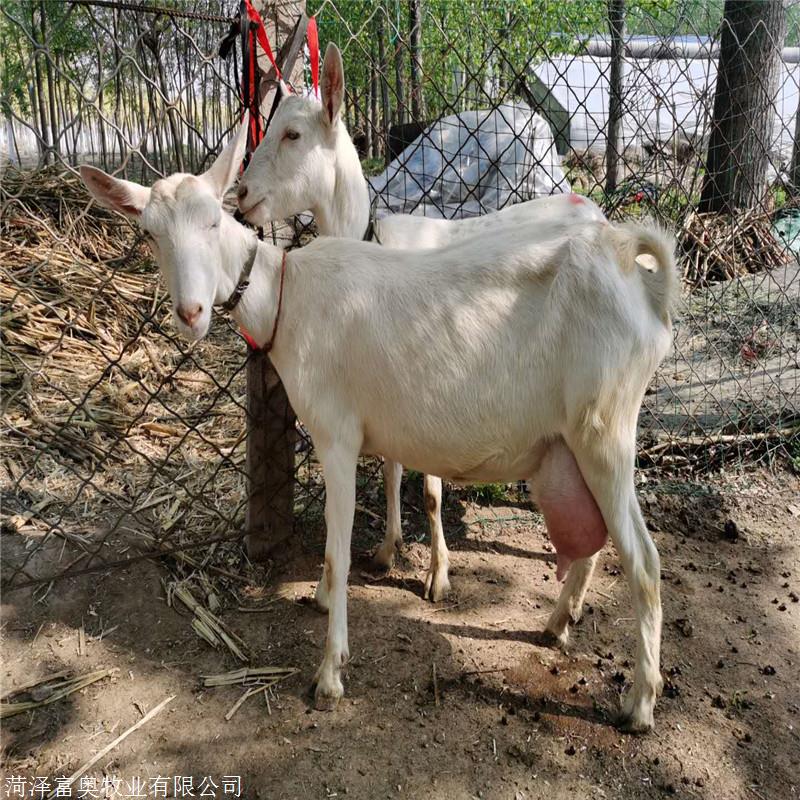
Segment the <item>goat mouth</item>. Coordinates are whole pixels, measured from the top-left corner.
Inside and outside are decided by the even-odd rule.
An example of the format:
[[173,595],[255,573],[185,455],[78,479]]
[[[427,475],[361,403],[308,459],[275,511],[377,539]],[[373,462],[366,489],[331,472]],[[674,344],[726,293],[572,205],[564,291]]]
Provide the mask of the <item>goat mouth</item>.
[[[252,214],[263,205],[264,201],[262,198],[245,209],[240,206],[240,210],[245,219],[250,222],[254,222],[257,220],[252,220],[251,217]],[[258,215],[259,217],[263,216],[263,213]]]

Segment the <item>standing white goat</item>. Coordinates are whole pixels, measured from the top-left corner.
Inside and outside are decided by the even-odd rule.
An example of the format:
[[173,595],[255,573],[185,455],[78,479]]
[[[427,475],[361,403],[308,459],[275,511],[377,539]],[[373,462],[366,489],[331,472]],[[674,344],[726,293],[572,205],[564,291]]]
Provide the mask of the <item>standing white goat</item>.
[[[322,106],[312,98],[291,95],[283,98],[271,123],[268,135],[256,150],[238,185],[239,207],[249,222],[260,226],[310,209],[314,213],[320,235],[362,240],[369,227],[370,207],[368,188],[355,147],[340,116],[344,93],[344,74],[340,50],[331,42],[326,50],[320,83]],[[532,225],[555,234],[559,227],[581,221],[607,221],[599,207],[586,197],[564,194],[525,202],[485,216],[460,220],[433,219],[410,215],[395,215],[374,221],[369,236],[385,246],[405,250],[435,249],[457,240],[520,225]],[[441,518],[442,481],[437,476],[424,476],[424,503],[431,531],[431,560],[425,583],[425,597],[437,603],[449,590],[449,560]],[[387,522],[384,540],[375,555],[375,562],[388,569],[402,540],[400,502],[401,464],[384,460],[384,482],[387,505]]]
[[[346,600],[358,454],[380,453],[419,470],[464,482],[529,479],[564,570],[573,558],[584,564],[610,534],[625,569],[637,622],[638,642],[634,684],[624,703],[624,725],[638,731],[652,727],[654,702],[662,684],[659,669],[661,615],[658,554],[646,528],[634,491],[635,428],[644,390],[671,343],[670,309],[676,282],[670,239],[656,229],[593,223],[575,225],[558,235],[539,236],[533,226],[502,230],[436,250],[411,253],[340,239],[320,240],[288,254],[262,241],[223,212],[221,198],[233,181],[244,153],[245,127],[202,177],[176,173],[148,188],[114,178],[93,167],[81,167],[82,178],[97,200],[137,221],[148,237],[171,295],[176,325],[191,340],[207,334],[213,306],[226,303],[250,282],[230,313],[269,353],[291,402],[311,432],[325,476],[327,537],[324,574],[318,596],[330,608],[325,654],[316,676],[316,705],[333,707],[344,694],[340,671],[348,656]],[[569,609],[583,585],[569,579],[558,606]],[[635,263],[637,253],[648,253],[657,268],[652,273]]]

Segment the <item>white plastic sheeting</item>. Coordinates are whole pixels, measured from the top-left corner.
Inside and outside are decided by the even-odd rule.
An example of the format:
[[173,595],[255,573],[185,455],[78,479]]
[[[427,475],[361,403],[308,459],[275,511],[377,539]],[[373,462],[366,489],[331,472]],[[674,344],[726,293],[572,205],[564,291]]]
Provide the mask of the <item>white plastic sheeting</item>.
[[533,198],[571,190],[562,170],[551,132],[546,121],[524,104],[503,104],[491,110],[468,111],[442,118],[434,123],[393,161],[382,174],[370,179],[373,196],[377,193],[376,216],[381,217],[393,213],[407,213],[448,219],[475,216]]
[[[669,140],[673,135],[703,137],[709,133],[716,86],[717,63],[713,60],[701,59],[656,60],[652,59],[625,59],[623,63],[623,113],[621,130],[622,146],[641,146],[644,141]],[[588,149],[603,152],[606,146],[605,135],[608,120],[610,59],[604,56],[555,56],[532,70],[570,116],[570,145],[579,152]],[[800,64],[783,62],[780,69],[774,105],[774,122],[770,149],[782,158],[790,157],[794,139],[800,80]]]

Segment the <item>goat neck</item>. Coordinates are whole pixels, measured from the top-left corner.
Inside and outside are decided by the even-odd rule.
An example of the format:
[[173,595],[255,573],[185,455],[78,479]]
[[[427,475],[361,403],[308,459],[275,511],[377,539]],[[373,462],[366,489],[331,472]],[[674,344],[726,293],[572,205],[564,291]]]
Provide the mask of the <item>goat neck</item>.
[[315,216],[318,230],[321,235],[355,239],[361,239],[367,226],[370,212],[369,193],[357,152],[341,119],[337,126],[334,154],[335,180],[333,192],[330,196],[321,196],[316,208],[311,209]]
[[231,317],[249,334],[260,347],[264,346],[271,336],[277,312],[282,254],[282,249],[261,241],[253,233],[236,222],[227,215],[223,215],[223,241],[227,244],[223,250],[223,279],[221,283],[222,295],[229,296],[237,286],[244,265],[253,247],[258,248],[249,279],[249,284],[238,303],[231,313]]

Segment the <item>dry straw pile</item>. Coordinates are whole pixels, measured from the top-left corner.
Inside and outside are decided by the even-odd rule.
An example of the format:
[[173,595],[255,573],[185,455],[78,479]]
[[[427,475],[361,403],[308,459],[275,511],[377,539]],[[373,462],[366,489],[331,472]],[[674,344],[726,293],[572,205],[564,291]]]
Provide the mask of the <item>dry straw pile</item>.
[[[61,565],[82,568],[117,558],[146,541],[148,549],[174,535],[196,539],[233,532],[240,523],[244,492],[244,343],[229,326],[215,323],[213,336],[198,346],[186,347],[174,337],[156,269],[131,225],[90,203],[82,185],[72,173],[48,170],[25,174],[8,169],[1,179],[0,218],[2,317],[2,407],[4,526],[21,534],[18,548],[7,549],[3,579],[20,581],[57,572]],[[64,538],[72,546],[64,553]]]
[[712,213],[691,213],[684,223],[682,245],[685,256],[682,261],[684,280],[691,290],[739,277],[752,273],[767,271],[784,265],[790,261],[786,248],[773,236],[771,216],[760,208],[733,217]]

